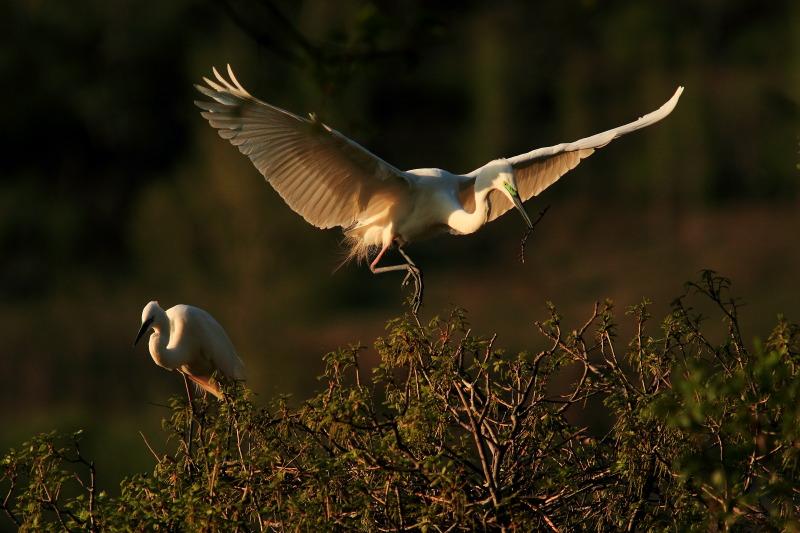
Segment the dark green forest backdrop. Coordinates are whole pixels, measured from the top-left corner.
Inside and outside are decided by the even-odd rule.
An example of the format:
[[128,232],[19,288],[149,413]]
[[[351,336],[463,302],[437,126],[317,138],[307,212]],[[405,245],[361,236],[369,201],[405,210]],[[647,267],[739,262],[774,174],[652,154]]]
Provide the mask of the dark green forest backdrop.
[[660,106],[680,84],[687,88],[675,112],[664,121],[604,147],[527,206],[531,215],[552,206],[528,241],[525,265],[516,260],[524,225],[518,216],[506,216],[471,237],[444,236],[408,248],[426,274],[425,320],[455,304],[466,307],[476,332],[499,334],[498,345],[513,351],[539,346],[532,322],[546,318],[545,301],[552,300],[576,327],[589,315],[593,302],[611,297],[620,311],[648,296],[661,311],[699,269],[714,269],[733,280],[735,294],[743,298],[742,320],[751,339],[766,336],[778,313],[800,322],[800,206],[798,160],[800,129],[800,3],[795,0],[562,1],[426,2],[199,0],[12,0],[0,3],[0,69],[4,94],[3,169],[0,185],[0,428],[1,450],[43,430],[85,428],[86,451],[100,462],[101,481],[113,485],[120,476],[148,468],[153,459],[137,433],[142,429],[156,445],[165,402],[184,387],[178,376],[155,367],[144,346],[131,349],[144,304],[157,298],[165,308],[181,302],[205,308],[225,326],[248,366],[250,387],[263,399],[286,392],[299,401],[316,386],[323,353],[356,342],[371,343],[389,319],[405,311],[400,275],[373,276],[363,264],[338,269],[340,232],[315,230],[289,209],[239,152],[217,136],[194,106],[194,83],[230,62],[242,84],[258,97],[301,114],[311,112],[400,168],[438,167],[465,173],[491,159],[583,137],[627,122]]

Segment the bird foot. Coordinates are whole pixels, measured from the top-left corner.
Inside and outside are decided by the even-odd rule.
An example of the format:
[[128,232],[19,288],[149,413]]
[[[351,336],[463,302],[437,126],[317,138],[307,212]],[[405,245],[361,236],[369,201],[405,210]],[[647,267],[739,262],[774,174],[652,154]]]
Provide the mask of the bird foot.
[[412,313],[415,317],[418,315],[418,311],[422,303],[422,293],[421,289],[417,289],[412,299]]
[[417,268],[410,265],[409,264],[407,273],[401,285],[404,288],[413,278],[415,286],[415,291],[413,297],[409,300],[412,308],[412,314],[416,317],[419,309],[422,303],[423,291],[423,285],[422,272]]

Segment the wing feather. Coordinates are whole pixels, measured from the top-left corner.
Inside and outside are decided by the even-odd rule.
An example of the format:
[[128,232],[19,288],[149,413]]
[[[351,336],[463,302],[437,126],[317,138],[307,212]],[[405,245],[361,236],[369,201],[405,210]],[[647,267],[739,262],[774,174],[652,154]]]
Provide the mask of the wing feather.
[[[578,165],[580,161],[618,137],[656,123],[670,114],[676,105],[683,91],[683,87],[679,87],[671,98],[658,109],[632,122],[571,143],[564,143],[531,151],[508,159],[514,168],[520,195],[523,202],[539,194],[566,173]],[[489,195],[490,210],[488,221],[496,219],[514,206],[506,197],[497,191],[492,191]],[[474,192],[461,190],[461,200],[467,200],[471,195],[474,206]],[[480,168],[467,175],[476,176]]]
[[411,176],[397,169],[315,118],[305,119],[252,97],[239,83],[228,65],[229,82],[214,68],[215,81],[203,78],[208,87],[196,85],[197,89],[212,100],[194,102],[203,110],[202,115],[218,133],[251,159],[253,164],[293,210],[301,215],[310,223],[320,228],[349,227],[360,219],[370,217],[372,199],[386,194],[410,195]]

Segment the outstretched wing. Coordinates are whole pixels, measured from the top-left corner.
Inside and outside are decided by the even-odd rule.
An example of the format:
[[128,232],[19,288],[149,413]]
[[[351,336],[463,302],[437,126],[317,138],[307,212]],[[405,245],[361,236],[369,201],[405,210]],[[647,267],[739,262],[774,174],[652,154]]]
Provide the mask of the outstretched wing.
[[229,64],[228,69],[230,81],[226,80],[214,69],[217,82],[204,78],[208,87],[198,85],[194,87],[214,101],[194,101],[203,110],[202,114],[223,138],[227,139],[247,156],[292,209],[304,217],[306,221],[320,228],[347,227],[361,219],[368,218],[378,204],[383,210],[387,197],[409,195],[411,182],[408,175],[385,162],[362,147],[319,121],[312,115],[311,120],[303,118],[254,98],[237,81]]
[[[579,164],[581,160],[592,154],[596,148],[601,148],[618,137],[656,123],[670,114],[676,105],[684,87],[679,87],[669,101],[656,110],[628,124],[570,143],[564,143],[531,151],[508,159],[514,168],[520,195],[523,202],[537,195],[556,181],[567,172]],[[492,191],[489,196],[491,206],[488,221],[496,219],[514,206],[506,197],[497,191]],[[469,174],[476,176],[479,169]]]

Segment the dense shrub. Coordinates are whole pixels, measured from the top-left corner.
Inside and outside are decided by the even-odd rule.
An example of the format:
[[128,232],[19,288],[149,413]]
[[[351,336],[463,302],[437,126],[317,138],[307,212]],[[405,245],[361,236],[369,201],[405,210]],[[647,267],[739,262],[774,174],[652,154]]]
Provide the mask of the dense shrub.
[[[6,518],[24,530],[171,531],[355,530],[360,531],[445,531],[464,530],[581,531],[797,530],[800,505],[798,374],[800,329],[781,318],[766,342],[747,348],[740,332],[737,301],[729,296],[729,281],[706,271],[673,303],[671,313],[659,324],[653,324],[646,301],[626,311],[637,330],[630,342],[619,341],[611,303],[598,304],[582,328],[565,332],[554,306],[547,322],[536,324],[547,348],[508,356],[495,347],[495,338],[473,334],[461,309],[422,326],[409,315],[390,321],[387,335],[374,343],[381,362],[368,372],[363,367],[361,345],[328,354],[321,393],[293,409],[284,397],[265,407],[253,404],[246,391],[230,391],[223,402],[197,401],[192,410],[182,398],[174,399],[172,415],[163,425],[175,447],[170,455],[156,453],[153,471],[122,480],[119,496],[95,491],[95,465],[81,454],[80,435],[43,434],[3,457],[0,500]],[[606,418],[611,428],[602,434],[569,422],[580,415]],[[710,303],[723,320],[705,320],[692,306]],[[601,406],[602,413],[587,412],[586,403]]]

